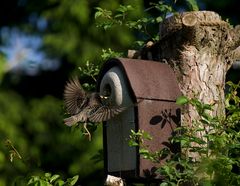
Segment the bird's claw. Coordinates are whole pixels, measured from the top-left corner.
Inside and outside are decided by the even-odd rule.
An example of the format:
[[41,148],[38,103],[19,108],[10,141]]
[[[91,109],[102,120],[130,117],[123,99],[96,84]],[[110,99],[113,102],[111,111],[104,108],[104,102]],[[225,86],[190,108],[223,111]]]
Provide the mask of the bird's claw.
[[87,128],[87,123],[84,123],[84,126],[83,126],[85,130],[85,133],[82,133],[87,136],[88,136],[89,141],[91,141],[91,134]]

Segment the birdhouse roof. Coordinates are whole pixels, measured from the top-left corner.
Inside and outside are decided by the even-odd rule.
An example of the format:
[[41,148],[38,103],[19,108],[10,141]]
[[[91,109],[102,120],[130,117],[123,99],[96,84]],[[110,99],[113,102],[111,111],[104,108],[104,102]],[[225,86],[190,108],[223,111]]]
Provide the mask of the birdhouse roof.
[[136,100],[139,99],[160,100],[171,101],[175,101],[177,97],[181,95],[176,79],[175,75],[169,65],[163,63],[147,60],[132,59],[124,58],[115,58],[108,60],[103,66],[99,78],[99,82],[100,82],[105,73],[112,67],[118,66],[126,76],[130,87],[129,87],[132,93]]

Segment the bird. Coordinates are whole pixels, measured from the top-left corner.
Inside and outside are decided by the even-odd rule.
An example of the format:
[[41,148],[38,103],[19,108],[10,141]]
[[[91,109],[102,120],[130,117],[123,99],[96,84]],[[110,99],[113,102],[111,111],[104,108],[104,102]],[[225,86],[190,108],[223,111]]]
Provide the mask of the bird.
[[67,118],[64,119],[64,124],[68,126],[72,126],[77,123],[81,121],[86,132],[85,135],[88,135],[90,141],[91,139],[91,135],[87,128],[87,123],[90,122],[101,122],[106,121],[114,117],[125,110],[126,110],[127,107],[115,105],[109,103],[105,100],[109,98],[108,97],[101,95],[97,92],[88,92],[83,89],[78,78],[74,76],[74,78],[69,79],[66,84],[64,90],[64,102],[66,109],[66,110],[71,116]]

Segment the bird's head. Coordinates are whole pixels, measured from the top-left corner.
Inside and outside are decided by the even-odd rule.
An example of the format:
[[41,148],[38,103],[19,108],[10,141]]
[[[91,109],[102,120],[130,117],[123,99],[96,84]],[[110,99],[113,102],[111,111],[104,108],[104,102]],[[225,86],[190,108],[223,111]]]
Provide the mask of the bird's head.
[[108,103],[109,101],[109,97],[104,95],[100,95],[99,93],[95,92],[94,92],[90,94],[89,100],[89,104],[92,105],[106,104],[110,104]]

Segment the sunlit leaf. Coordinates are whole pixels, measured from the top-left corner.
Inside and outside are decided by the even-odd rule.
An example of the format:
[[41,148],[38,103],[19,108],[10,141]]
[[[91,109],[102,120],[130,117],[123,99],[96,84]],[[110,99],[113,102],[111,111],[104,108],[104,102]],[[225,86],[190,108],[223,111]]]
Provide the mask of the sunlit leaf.
[[185,96],[181,96],[177,98],[176,103],[178,105],[183,105],[189,102],[189,99]]
[[78,180],[79,176],[77,175],[71,178],[68,178],[67,181],[71,186],[75,184]]
[[61,178],[59,177],[61,176],[56,174],[52,176],[49,181],[50,181],[50,183],[54,182],[55,181],[59,178]]
[[192,11],[198,11],[199,9],[197,3],[197,1],[195,0],[186,0],[188,6],[191,12]]

